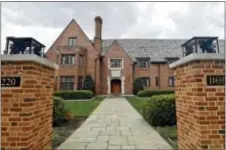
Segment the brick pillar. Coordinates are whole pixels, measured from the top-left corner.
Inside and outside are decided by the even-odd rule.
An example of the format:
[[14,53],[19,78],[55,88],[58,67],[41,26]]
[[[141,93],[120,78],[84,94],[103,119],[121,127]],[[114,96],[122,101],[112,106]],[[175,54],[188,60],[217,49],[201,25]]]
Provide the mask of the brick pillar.
[[225,70],[224,55],[218,54],[192,54],[170,65],[170,68],[174,68],[175,84],[176,104],[176,108],[178,135],[178,149],[224,149],[225,145],[225,90],[224,86],[220,85],[216,86],[208,86],[207,83],[207,79],[206,79],[208,75],[225,75]]
[[54,73],[56,67],[58,66],[51,62],[35,55],[10,55],[4,56],[3,54],[1,62],[2,63],[1,72],[1,77],[20,77],[21,81],[20,87],[6,87],[1,89],[2,96],[1,105],[2,108],[1,113],[2,120],[1,125],[1,149],[52,149],[52,116],[54,81],[55,76]]

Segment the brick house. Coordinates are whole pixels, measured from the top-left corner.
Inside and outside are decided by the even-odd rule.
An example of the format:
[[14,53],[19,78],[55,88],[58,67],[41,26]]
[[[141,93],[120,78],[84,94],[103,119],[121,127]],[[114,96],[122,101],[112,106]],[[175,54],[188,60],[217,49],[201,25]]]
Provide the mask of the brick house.
[[[113,94],[117,93],[122,94],[133,94],[133,82],[135,78],[142,77],[144,86],[145,88],[156,89],[172,89],[174,86],[173,70],[169,69],[169,64],[181,58],[182,56],[182,50],[181,45],[188,40],[160,39],[102,39],[102,20],[99,16],[95,18],[95,35],[93,40],[89,39],[75,20],[71,21],[62,32],[49,49],[46,54],[49,59],[60,66],[55,78],[55,90],[66,90],[81,89],[83,82],[84,75],[91,75],[95,82],[96,90],[96,94]],[[219,48],[222,53],[224,49],[224,41],[219,39]]]

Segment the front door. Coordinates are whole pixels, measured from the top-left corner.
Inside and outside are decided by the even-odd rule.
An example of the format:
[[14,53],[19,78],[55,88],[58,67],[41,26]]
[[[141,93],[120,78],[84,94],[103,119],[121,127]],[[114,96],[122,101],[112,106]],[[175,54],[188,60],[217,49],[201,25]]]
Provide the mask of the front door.
[[111,80],[111,93],[114,94],[121,94],[121,80],[115,79],[113,80]]

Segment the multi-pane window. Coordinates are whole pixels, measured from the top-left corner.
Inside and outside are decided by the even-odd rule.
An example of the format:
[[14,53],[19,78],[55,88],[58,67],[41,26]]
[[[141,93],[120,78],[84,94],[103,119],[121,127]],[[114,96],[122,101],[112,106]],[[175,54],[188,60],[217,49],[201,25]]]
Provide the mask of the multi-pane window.
[[61,76],[60,79],[60,90],[74,90],[74,77],[72,76]]
[[174,57],[176,58],[169,58],[171,57],[167,58],[166,59],[168,63],[169,64],[170,64],[180,59],[178,58]]
[[61,57],[61,64],[64,65],[70,65],[75,64],[75,55],[71,54],[62,54]]
[[68,40],[68,45],[71,46],[75,46],[77,42],[77,41],[76,37],[69,37]]
[[76,89],[81,90],[83,86],[83,78],[84,77],[80,76],[78,78],[78,88]]
[[155,77],[156,85],[157,86],[159,86],[159,77]]
[[148,77],[142,77],[142,82],[144,87],[149,87],[150,85],[150,78]]
[[84,56],[83,55],[79,55],[79,57],[78,62],[79,66],[83,66],[84,64]]
[[122,66],[122,59],[110,59],[110,68],[121,68]]
[[137,63],[137,67],[140,68],[149,68],[149,63],[150,65],[149,59],[138,59]]
[[175,86],[174,85],[174,77],[169,77],[168,80],[170,88],[171,87]]

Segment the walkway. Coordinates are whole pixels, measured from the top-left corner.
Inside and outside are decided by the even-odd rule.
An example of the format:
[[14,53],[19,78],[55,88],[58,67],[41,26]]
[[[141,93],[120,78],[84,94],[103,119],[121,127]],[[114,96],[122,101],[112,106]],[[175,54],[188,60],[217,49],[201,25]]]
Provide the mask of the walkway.
[[127,101],[125,98],[106,98],[94,111],[90,117],[84,122],[82,126],[78,129],[63,143],[57,149],[118,149],[172,149],[168,143],[153,129]]

